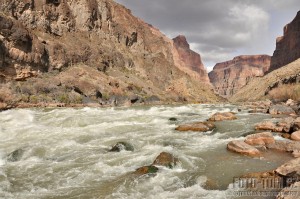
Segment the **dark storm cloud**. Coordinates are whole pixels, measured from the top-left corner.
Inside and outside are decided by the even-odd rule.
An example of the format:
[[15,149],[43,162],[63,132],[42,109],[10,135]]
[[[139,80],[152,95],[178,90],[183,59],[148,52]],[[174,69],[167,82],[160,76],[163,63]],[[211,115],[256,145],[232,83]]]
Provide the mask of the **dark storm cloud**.
[[[282,29],[285,24],[292,20],[300,6],[300,0],[184,0],[116,0],[132,10],[133,14],[141,18],[147,22],[157,27],[164,33],[171,38],[181,34],[185,34],[192,48],[200,53],[205,63],[210,66],[217,62],[225,61],[232,58],[240,53],[247,54],[266,53],[271,54],[274,49],[275,38],[280,35]],[[280,23],[276,21],[272,21],[275,14],[282,16]]]

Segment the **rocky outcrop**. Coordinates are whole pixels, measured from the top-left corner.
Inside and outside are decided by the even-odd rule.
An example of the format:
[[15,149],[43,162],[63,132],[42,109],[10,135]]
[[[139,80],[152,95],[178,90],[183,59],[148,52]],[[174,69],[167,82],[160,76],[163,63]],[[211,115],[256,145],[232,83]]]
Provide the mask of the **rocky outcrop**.
[[209,77],[208,79],[208,74],[202,62],[201,57],[199,54],[190,49],[190,46],[187,41],[185,36],[181,35],[180,35],[173,39],[173,40],[175,48],[178,53],[180,62],[181,62],[181,66],[182,70],[187,72],[191,75],[196,77],[202,82],[206,82],[204,83],[210,84]]
[[[168,38],[155,28],[132,15],[131,11],[111,0],[78,0],[52,1],[44,0],[40,1],[2,0],[0,6],[0,84],[9,83],[13,93],[17,95],[19,101],[32,103],[43,102],[60,103],[64,101],[68,103],[78,103],[89,102],[107,104],[134,103],[146,101],[153,96],[162,101],[183,101],[206,102],[219,100],[207,85],[199,82],[202,64],[197,72],[192,69],[194,65],[185,60],[183,52],[182,61],[173,41]],[[187,73],[183,68],[194,73]],[[38,88],[33,88],[35,84]]]
[[300,58],[300,11],[299,11],[293,21],[284,27],[283,31],[284,35],[280,37],[277,38],[276,43],[276,49],[273,54],[271,61],[271,66],[269,72],[270,72],[288,64]]
[[255,125],[255,129],[258,130],[269,130],[275,132],[289,133],[293,131],[294,122],[295,120],[291,117],[287,117],[289,118],[285,118],[277,122],[269,121],[264,121],[259,123]]
[[287,114],[287,115],[291,114],[295,114],[295,111],[291,108],[287,106],[283,105],[274,105],[270,107],[269,112],[269,113],[274,115],[279,114]]
[[209,75],[210,80],[214,87],[216,93],[226,98],[231,96],[235,93],[242,87],[248,83],[252,78],[256,77],[263,76],[270,66],[270,56],[266,55],[245,55],[236,57],[232,60],[221,63],[215,64],[213,71],[210,72]]

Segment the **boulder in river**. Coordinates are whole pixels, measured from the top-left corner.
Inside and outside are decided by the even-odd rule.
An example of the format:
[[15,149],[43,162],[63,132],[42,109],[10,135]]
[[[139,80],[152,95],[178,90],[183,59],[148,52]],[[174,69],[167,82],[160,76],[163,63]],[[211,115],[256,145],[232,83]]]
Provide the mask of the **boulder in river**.
[[215,125],[211,122],[195,122],[197,123],[184,124],[179,126],[174,130],[181,131],[195,131],[204,132],[213,130],[215,127]]
[[300,177],[300,158],[295,158],[297,159],[293,159],[282,165],[275,170],[275,172],[282,176],[290,176],[291,174],[295,175],[299,175]]
[[163,166],[170,168],[173,168],[178,162],[178,158],[175,158],[172,154],[165,152],[163,152],[159,154],[160,155],[156,157],[156,158],[152,164],[152,165]]
[[289,141],[281,140],[276,140],[275,143],[268,144],[265,146],[269,149],[272,149],[282,151],[289,152],[300,151],[300,142],[296,141],[292,141],[288,140]]
[[288,118],[285,118],[280,121],[276,124],[278,127],[282,127],[282,132],[289,133],[291,132],[294,124],[294,118],[290,117],[286,117]]
[[212,115],[209,119],[209,121],[217,121],[230,120],[234,120],[238,118],[235,115],[235,113],[229,112],[225,112],[223,113],[216,113]]
[[133,174],[141,176],[142,175],[150,174],[154,174],[158,172],[159,169],[156,167],[152,165],[148,166],[144,166],[139,168],[134,172],[133,173]]
[[246,136],[245,143],[249,144],[250,145],[263,145],[265,146],[267,144],[275,143],[275,140],[272,134],[273,133],[267,132],[261,132],[263,133],[258,133]]
[[288,115],[291,114],[295,114],[295,112],[292,108],[285,105],[280,105],[276,104],[278,105],[274,105],[270,107],[269,112],[269,113],[273,115],[282,114]]
[[300,131],[295,131],[297,132],[293,132],[291,135],[291,139],[296,141],[300,141]]
[[260,151],[253,146],[250,145],[241,140],[236,140],[229,142],[227,145],[227,149],[231,151],[246,155],[253,156],[257,156],[261,154]]
[[283,127],[279,126],[278,126],[274,123],[271,121],[263,121],[263,122],[256,124],[255,127],[256,130],[269,130],[275,132],[281,132],[283,131]]
[[134,151],[134,149],[133,145],[129,144],[131,143],[123,142],[118,142],[118,143],[114,145],[110,151],[111,152],[119,152],[123,150],[130,151]]
[[16,162],[20,160],[21,160],[22,157],[24,153],[24,150],[22,149],[18,149],[14,151],[9,154],[8,153],[7,160],[7,161],[12,162]]

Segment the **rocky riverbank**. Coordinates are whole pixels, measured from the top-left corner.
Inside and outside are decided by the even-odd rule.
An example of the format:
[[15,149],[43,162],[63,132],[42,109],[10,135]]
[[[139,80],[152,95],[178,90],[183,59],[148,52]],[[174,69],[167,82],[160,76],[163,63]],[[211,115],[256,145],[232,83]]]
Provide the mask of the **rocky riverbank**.
[[[272,115],[273,119],[264,121],[256,124],[255,127],[255,133],[245,137],[245,140],[240,140],[232,141],[227,145],[227,149],[244,155],[253,156],[263,156],[268,150],[275,151],[273,150],[286,152],[288,156],[292,156],[296,159],[287,162],[281,166],[270,171],[258,173],[252,173],[240,177],[253,178],[258,180],[270,178],[280,180],[281,186],[276,188],[284,188],[277,196],[276,198],[287,199],[299,198],[300,191],[298,186],[300,179],[300,157],[300,131],[299,102],[294,101],[289,99],[286,103],[274,104],[270,101],[266,101],[250,103],[244,103],[241,109],[250,109],[248,113],[267,113]],[[273,137],[277,135],[281,136],[284,139],[278,140]]]

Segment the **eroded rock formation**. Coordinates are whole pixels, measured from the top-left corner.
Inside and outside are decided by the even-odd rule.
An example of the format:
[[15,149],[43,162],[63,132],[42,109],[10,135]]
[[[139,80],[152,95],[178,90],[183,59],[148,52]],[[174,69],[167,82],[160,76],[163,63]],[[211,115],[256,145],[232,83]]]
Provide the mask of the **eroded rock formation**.
[[199,54],[190,49],[190,46],[186,39],[186,37],[182,35],[180,35],[173,39],[175,48],[177,51],[179,56],[179,60],[182,62],[181,65],[181,69],[186,72],[192,76],[194,76],[200,80],[202,82],[206,82],[204,83],[210,84],[209,77],[208,79],[208,74],[202,62],[201,57]]
[[271,66],[269,72],[270,72],[288,64],[300,58],[300,11],[299,11],[293,21],[285,26],[283,31],[284,35],[276,39],[276,48],[272,57],[271,62]]
[[[186,60],[181,60],[185,53],[181,56],[173,41],[168,38],[155,28],[132,15],[131,11],[111,0],[80,0],[76,1],[68,0],[2,0],[0,6],[1,11],[0,18],[0,83],[7,84],[16,96],[13,100],[20,102],[38,103],[43,102],[63,102],[67,103],[100,102],[119,104],[124,102],[135,103],[154,99],[164,101],[190,101],[203,102],[220,100],[212,91],[199,81],[199,76],[185,71],[190,71],[201,75],[201,59],[193,72],[194,65]],[[12,104],[5,100],[1,100],[6,103]],[[187,64],[183,66],[183,62]]]
[[245,56],[240,56],[236,57],[232,60],[221,63],[215,64],[213,71],[210,72],[209,75],[210,80],[214,87],[216,93],[217,93],[223,97],[229,97],[238,91],[242,87],[248,83],[253,77],[263,76],[270,66],[270,56],[266,55],[251,55],[247,56],[243,55]]

